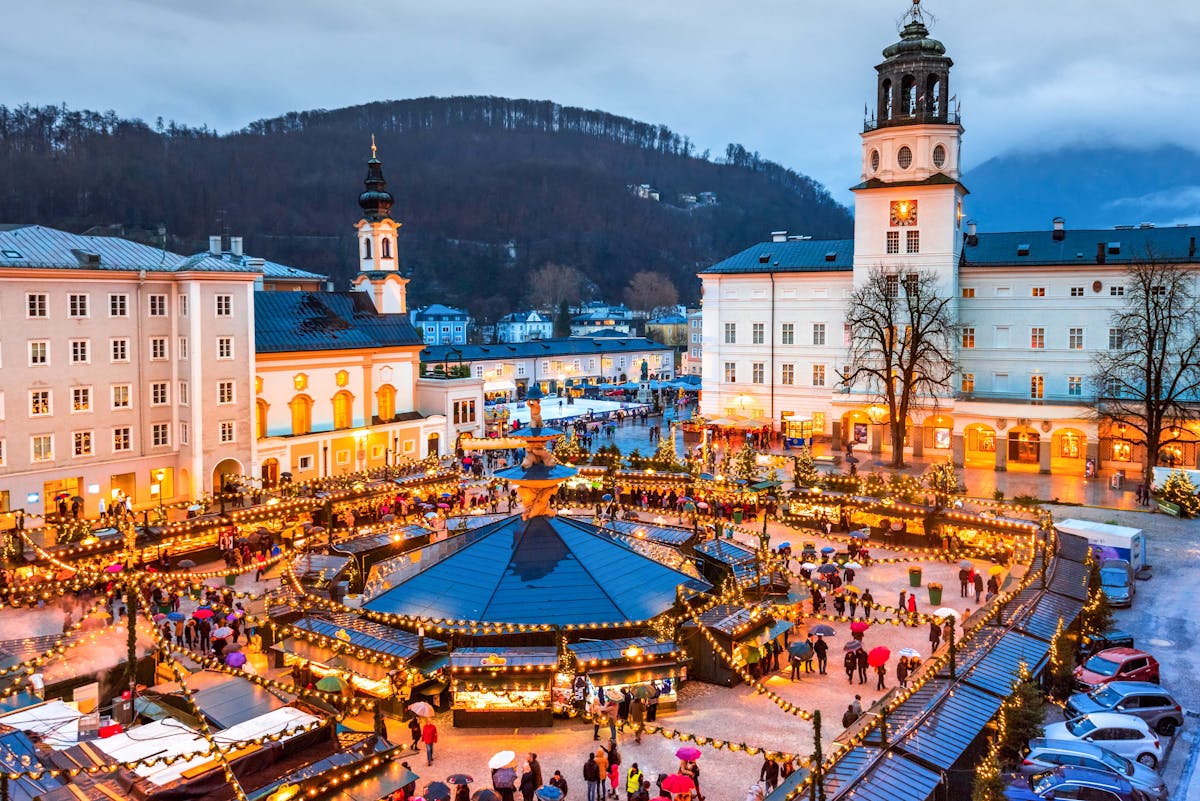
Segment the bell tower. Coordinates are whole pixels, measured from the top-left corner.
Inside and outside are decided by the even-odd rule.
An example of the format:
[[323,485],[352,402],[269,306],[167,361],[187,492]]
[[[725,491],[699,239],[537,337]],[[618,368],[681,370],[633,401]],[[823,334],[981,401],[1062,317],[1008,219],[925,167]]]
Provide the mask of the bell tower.
[[382,163],[378,158],[375,140],[372,134],[371,157],[367,163],[367,176],[364,182],[365,189],[359,196],[358,203],[365,216],[356,224],[360,271],[353,282],[354,289],[371,293],[376,309],[381,313],[407,314],[406,291],[407,279],[400,275],[397,232],[401,225],[390,217],[394,199],[387,187],[382,171]]
[[855,193],[855,277],[858,282],[876,265],[901,270],[934,270],[943,275],[946,292],[957,294],[956,268],[961,250],[962,201],[967,191],[960,181],[960,147],[963,130],[949,85],[952,63],[943,44],[929,35],[930,19],[918,0],[914,0],[901,21],[900,40],[883,49],[883,62],[877,65],[876,109],[865,121],[862,138],[862,182],[852,188]]

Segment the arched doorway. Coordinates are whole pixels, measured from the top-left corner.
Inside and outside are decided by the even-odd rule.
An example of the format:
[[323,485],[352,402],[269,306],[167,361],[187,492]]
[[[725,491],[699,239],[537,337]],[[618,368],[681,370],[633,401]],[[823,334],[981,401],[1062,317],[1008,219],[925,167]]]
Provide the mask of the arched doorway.
[[964,466],[973,467],[995,467],[996,437],[996,430],[987,424],[976,423],[968,425],[964,428]]
[[937,414],[926,417],[922,424],[924,447],[937,450],[949,450],[952,446],[952,440],[954,421],[950,415]]
[[264,487],[274,487],[278,481],[279,475],[279,461],[275,458],[269,458],[262,463],[260,471],[260,476],[263,483]]
[[1087,450],[1087,438],[1085,433],[1077,429],[1065,428],[1054,431],[1051,440],[1051,472],[1055,474],[1084,475]]
[[225,484],[227,477],[234,478],[241,476],[243,473],[243,467],[239,460],[232,458],[226,458],[219,462],[214,468],[212,474],[212,490],[215,494],[221,492]]
[[427,442],[427,456],[440,456],[440,435],[436,433],[428,435]]
[[870,419],[864,411],[858,410],[853,410],[842,415],[841,422],[841,438],[844,443],[849,443],[854,446],[865,445],[868,441]]
[[1040,433],[1029,426],[1019,426],[1011,429],[1008,433],[1008,447],[1007,460],[1009,464],[1020,464],[1039,465]]

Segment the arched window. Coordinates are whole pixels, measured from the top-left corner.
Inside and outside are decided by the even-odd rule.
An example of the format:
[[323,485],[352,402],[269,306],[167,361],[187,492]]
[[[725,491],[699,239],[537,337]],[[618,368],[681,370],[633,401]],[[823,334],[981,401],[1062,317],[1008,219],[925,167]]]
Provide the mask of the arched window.
[[339,391],[333,398],[334,424],[334,429],[339,429],[350,428],[353,424],[353,396],[347,391]]
[[917,110],[917,93],[916,81],[912,75],[906,75],[902,78],[901,87],[901,102],[904,114],[909,115],[914,115]]
[[377,416],[384,421],[389,421],[395,416],[396,410],[396,390],[389,384],[385,384],[380,387],[376,394],[377,408]]
[[256,402],[256,439],[264,439],[267,435],[267,428],[268,410],[269,406],[265,400],[259,399]]
[[372,257],[372,249],[371,240],[368,238],[363,238],[363,257],[368,259]]
[[312,425],[312,399],[305,395],[296,395],[289,404],[292,417],[292,435],[298,435],[310,433]]
[[391,258],[391,241],[389,237],[385,237],[382,241],[382,258]]
[[879,113],[882,120],[890,120],[893,114],[893,85],[891,79],[886,79],[882,82],[879,103]]
[[932,74],[928,76],[926,83],[924,107],[926,112],[936,118],[941,117],[943,113],[941,102],[941,90],[942,86],[940,78],[937,74]]

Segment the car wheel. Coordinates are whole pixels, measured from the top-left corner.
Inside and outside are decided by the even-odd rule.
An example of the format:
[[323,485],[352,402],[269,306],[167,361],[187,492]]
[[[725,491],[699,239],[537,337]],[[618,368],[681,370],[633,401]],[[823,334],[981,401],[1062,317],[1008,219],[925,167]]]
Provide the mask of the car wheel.
[[1138,762],[1152,769],[1156,768],[1158,761],[1154,755],[1150,753],[1143,753],[1137,757],[1137,762]]
[[1176,721],[1168,718],[1163,718],[1156,724],[1155,731],[1160,735],[1166,737],[1170,737],[1174,735],[1178,725]]

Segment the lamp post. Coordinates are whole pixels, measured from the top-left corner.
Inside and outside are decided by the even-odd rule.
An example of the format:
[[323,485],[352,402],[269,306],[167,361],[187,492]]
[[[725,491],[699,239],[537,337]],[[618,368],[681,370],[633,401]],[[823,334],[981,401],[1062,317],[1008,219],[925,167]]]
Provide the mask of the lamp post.
[[164,505],[163,498],[163,485],[165,480],[166,474],[165,470],[160,468],[155,474],[158,487],[158,491],[159,509],[161,514]]

